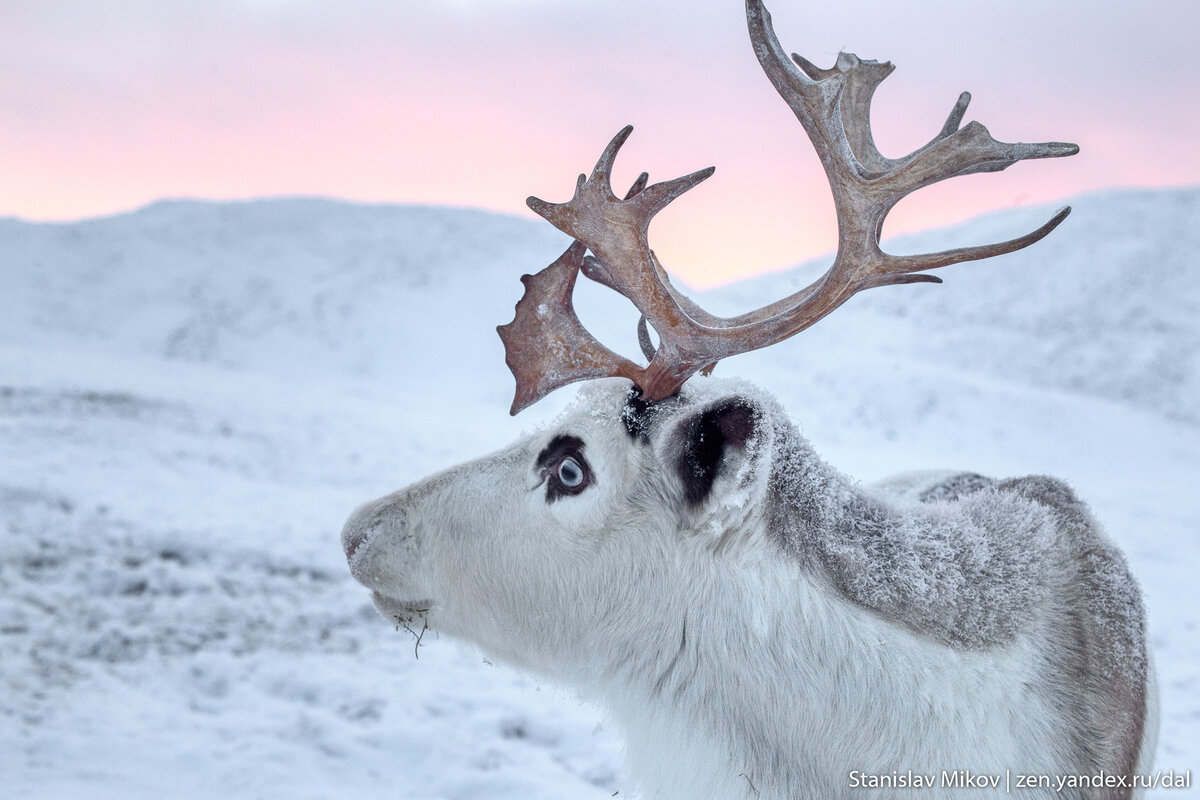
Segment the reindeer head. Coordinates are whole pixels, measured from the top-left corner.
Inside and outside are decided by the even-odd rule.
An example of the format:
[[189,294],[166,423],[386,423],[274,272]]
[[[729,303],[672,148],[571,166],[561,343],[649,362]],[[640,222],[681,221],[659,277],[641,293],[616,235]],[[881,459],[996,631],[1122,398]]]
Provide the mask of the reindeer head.
[[753,389],[728,381],[711,382],[650,406],[636,399],[624,381],[605,380],[586,386],[577,402],[555,423],[500,452],[454,468],[363,506],[347,522],[341,538],[354,576],[371,590],[379,612],[403,625],[432,628],[477,643],[492,655],[542,672],[579,674],[606,669],[623,642],[669,642],[678,634],[646,636],[645,625],[660,625],[674,632],[697,596],[710,596],[734,569],[759,570],[778,555],[779,545],[759,535],[773,446],[773,422],[781,413],[772,400]]

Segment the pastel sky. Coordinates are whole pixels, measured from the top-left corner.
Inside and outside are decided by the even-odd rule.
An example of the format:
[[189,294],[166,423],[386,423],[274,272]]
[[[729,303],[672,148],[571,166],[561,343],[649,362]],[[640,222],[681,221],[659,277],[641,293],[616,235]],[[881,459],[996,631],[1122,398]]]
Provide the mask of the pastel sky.
[[[663,212],[651,229],[652,242],[666,266],[692,286],[707,286],[828,252],[834,246],[834,216],[824,176],[801,128],[763,77],[749,47],[741,0],[121,0],[5,0],[0,3],[0,214],[38,220],[65,219],[124,211],[162,197],[240,198],[302,194],[375,202],[443,203],[525,214],[526,195],[564,201],[614,133],[629,122],[636,128],[617,165],[616,184],[628,183],[643,168],[660,180],[716,164],[717,175]],[[894,209],[887,234],[957,221],[987,210],[1057,200],[1095,188],[1200,184],[1200,4],[1192,0],[864,0],[826,3],[768,0],[783,45],[825,67],[841,49],[898,65],[880,89],[873,110],[874,135],[884,155],[901,155],[929,140],[964,88],[975,96],[969,113],[1004,141],[1077,141],[1082,152],[1071,159],[1022,163],[1003,173],[954,179],[922,191]]]

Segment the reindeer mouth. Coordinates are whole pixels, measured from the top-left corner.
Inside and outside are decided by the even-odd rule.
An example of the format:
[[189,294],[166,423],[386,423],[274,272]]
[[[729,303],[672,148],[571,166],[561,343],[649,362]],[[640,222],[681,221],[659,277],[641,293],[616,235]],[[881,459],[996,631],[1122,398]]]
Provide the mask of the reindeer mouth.
[[432,600],[420,600],[416,601],[402,600],[383,594],[377,591],[372,591],[372,600],[375,607],[382,616],[400,626],[410,627],[415,623],[424,626],[428,613],[434,605]]

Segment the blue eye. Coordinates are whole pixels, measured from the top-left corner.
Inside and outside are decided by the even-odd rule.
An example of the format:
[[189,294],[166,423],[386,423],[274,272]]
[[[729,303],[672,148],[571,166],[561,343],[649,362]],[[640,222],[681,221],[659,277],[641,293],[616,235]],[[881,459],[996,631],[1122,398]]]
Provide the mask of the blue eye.
[[596,481],[584,456],[585,442],[578,437],[567,434],[561,434],[553,438],[539,454],[536,460],[536,467],[544,485],[546,502],[553,503],[564,497],[577,495],[585,491]]
[[556,473],[558,479],[564,488],[569,489],[576,489],[582,486],[586,479],[586,474],[582,465],[574,457],[566,457],[559,463]]

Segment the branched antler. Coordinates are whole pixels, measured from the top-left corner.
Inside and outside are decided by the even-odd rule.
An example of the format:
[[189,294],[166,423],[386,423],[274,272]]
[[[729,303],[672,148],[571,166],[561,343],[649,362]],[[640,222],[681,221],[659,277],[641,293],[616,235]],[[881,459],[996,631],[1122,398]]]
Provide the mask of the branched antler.
[[517,378],[517,391],[511,413],[515,414],[555,389],[575,381],[599,377],[625,377],[635,381],[641,370],[637,365],[611,351],[591,336],[578,319],[572,303],[572,294],[578,274],[583,265],[585,245],[577,240],[551,265],[535,275],[524,275],[521,279],[527,290],[518,303],[514,321],[497,329],[506,347],[506,363]]
[[[778,42],[762,0],[747,0],[747,21],[754,50],[769,79],[803,125],[826,171],[837,210],[839,246],[832,266],[821,278],[797,293],[748,314],[727,318],[710,315],[675,289],[650,248],[647,233],[651,219],[669,203],[711,175],[713,168],[648,186],[645,173],[622,200],[613,193],[610,178],[614,159],[633,129],[626,126],[607,146],[589,177],[580,175],[572,199],[558,205],[530,197],[527,204],[537,213],[576,240],[564,256],[536,276],[525,276],[526,291],[513,322],[499,328],[518,387],[512,410],[514,414],[556,388],[575,381],[606,375],[632,379],[646,401],[654,402],[675,394],[691,374],[710,369],[719,359],[776,343],[814,324],[858,292],[876,286],[941,280],[923,271],[1015,251],[1039,241],[1065,219],[1070,209],[1064,208],[1037,230],[1009,241],[921,255],[897,256],[882,252],[879,240],[886,215],[903,197],[935,182],[958,175],[1001,170],[1020,160],[1074,155],[1077,145],[1060,143],[1002,143],[976,121],[960,127],[971,95],[963,92],[939,133],[927,145],[900,159],[885,158],[876,148],[868,121],[873,92],[894,68],[890,63],[864,61],[843,52],[832,69],[821,69],[799,56],[788,57]],[[638,338],[649,363],[644,369],[608,350],[585,331],[570,303],[578,271],[626,296],[642,314]],[[651,347],[646,322],[660,335],[658,349]]]

